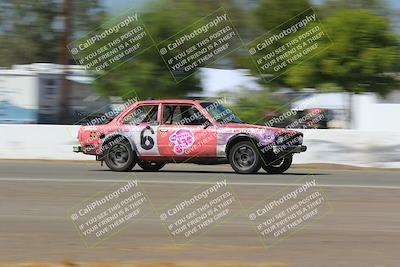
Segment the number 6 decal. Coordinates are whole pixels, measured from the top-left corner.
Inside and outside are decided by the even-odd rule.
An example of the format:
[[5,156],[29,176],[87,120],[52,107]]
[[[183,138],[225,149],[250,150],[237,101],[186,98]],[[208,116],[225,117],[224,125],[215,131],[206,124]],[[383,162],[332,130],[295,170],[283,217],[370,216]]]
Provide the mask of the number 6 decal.
[[151,150],[154,146],[154,139],[149,135],[145,135],[146,131],[150,131],[151,134],[155,134],[154,130],[150,127],[148,126],[142,130],[140,136],[140,141],[141,147],[145,150]]

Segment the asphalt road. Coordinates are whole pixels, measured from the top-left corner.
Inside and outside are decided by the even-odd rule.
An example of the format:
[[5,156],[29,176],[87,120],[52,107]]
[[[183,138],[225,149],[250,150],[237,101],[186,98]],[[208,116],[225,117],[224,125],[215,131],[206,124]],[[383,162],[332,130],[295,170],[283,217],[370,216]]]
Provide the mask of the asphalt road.
[[[285,175],[269,175],[262,173],[255,175],[236,175],[229,166],[169,165],[160,172],[144,172],[137,169],[128,173],[114,173],[95,163],[0,161],[0,262],[59,262],[64,260],[83,261],[147,261],[268,262],[286,263],[290,266],[398,266],[400,261],[400,171],[320,169],[291,168]],[[130,180],[137,180],[146,196],[152,203],[140,219],[93,247],[87,247],[70,217],[69,210],[88,198],[92,199],[101,192],[109,192]],[[210,228],[189,238],[174,239],[160,220],[160,213],[196,192],[212,186],[214,182],[227,180],[229,187],[235,194],[235,200],[240,200],[240,204],[231,209],[236,215],[215,223]],[[299,187],[303,182],[316,180],[317,188],[325,197],[318,215],[296,226],[292,230],[266,242],[256,231],[256,227],[247,216],[254,208],[267,203],[266,199],[273,199]]]

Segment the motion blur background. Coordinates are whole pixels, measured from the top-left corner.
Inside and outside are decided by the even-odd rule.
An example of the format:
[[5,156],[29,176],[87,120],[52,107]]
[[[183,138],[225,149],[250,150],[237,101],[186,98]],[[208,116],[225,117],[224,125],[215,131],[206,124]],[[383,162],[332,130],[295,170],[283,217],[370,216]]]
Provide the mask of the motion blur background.
[[[228,97],[238,114],[245,122],[261,124],[289,109],[322,109],[326,114],[326,121],[319,128],[381,129],[398,130],[400,126],[395,122],[400,110],[399,74],[400,64],[399,42],[400,26],[400,3],[394,0],[294,0],[290,1],[270,0],[176,0],[91,0],[87,1],[49,0],[30,1],[16,0],[1,0],[0,5],[0,123],[37,124],[72,124],[79,121],[79,113],[89,114],[98,109],[100,114],[112,108],[114,104],[133,97],[145,98]],[[246,43],[265,33],[310,7],[314,9],[333,42],[331,46],[316,57],[299,64],[283,75],[269,83],[264,83],[244,47],[205,68],[200,68],[197,73],[179,84],[175,83],[156,49],[151,49],[98,79],[76,64],[67,50],[66,45],[93,30],[110,18],[132,8],[139,13],[155,42],[161,42],[200,18],[209,14],[222,6],[227,10],[242,39]],[[301,103],[314,96],[318,100],[306,105]]]

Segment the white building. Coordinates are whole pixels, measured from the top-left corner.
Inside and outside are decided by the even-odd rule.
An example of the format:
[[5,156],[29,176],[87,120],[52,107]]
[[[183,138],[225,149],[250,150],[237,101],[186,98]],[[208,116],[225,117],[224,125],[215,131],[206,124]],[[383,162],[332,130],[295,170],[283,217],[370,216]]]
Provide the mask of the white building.
[[[35,63],[26,65],[16,65],[9,69],[0,69],[0,123],[39,123],[50,124],[57,123],[58,119],[61,76],[63,70],[61,65],[45,63]],[[107,106],[107,100],[98,97],[90,85],[94,79],[80,66],[69,66],[67,78],[70,82],[70,98],[69,103],[71,110],[71,114],[75,111],[85,112],[86,110],[90,112],[99,108]]]
[[[342,126],[334,128],[348,128],[356,130],[378,130],[395,131],[400,130],[400,126],[397,122],[400,115],[400,97],[397,101],[394,97],[399,94],[395,91],[385,98],[381,98],[377,94],[371,93],[358,94],[340,93],[317,93],[293,102],[291,109],[301,109],[299,110],[317,108],[327,109],[334,111],[334,115],[337,125]],[[348,122],[348,117],[352,118],[350,124]],[[351,110],[350,117],[349,114],[350,108]]]

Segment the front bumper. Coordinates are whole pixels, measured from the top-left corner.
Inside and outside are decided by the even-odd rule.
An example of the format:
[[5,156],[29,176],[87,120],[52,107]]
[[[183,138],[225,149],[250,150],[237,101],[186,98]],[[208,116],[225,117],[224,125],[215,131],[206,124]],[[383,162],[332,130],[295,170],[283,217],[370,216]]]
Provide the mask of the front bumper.
[[297,153],[301,153],[306,151],[307,150],[307,146],[301,145],[290,146],[282,145],[276,145],[274,146],[273,147],[273,152],[276,154],[280,154]]
[[84,152],[83,151],[81,146],[80,146],[73,146],[73,152],[78,153]]

